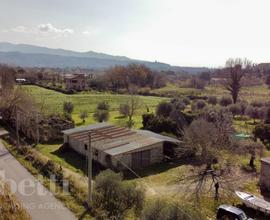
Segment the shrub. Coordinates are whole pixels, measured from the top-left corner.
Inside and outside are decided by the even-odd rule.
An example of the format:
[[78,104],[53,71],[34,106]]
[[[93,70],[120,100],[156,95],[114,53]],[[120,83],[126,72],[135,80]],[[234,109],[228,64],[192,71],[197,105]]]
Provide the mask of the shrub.
[[119,109],[119,113],[125,117],[127,117],[129,113],[130,109],[130,108],[128,104],[120,104]]
[[73,111],[74,110],[74,106],[72,102],[64,102],[63,106],[63,110],[65,114],[66,113],[70,115]]
[[141,220],[199,220],[206,219],[198,213],[193,209],[185,207],[181,204],[174,202],[168,202],[164,200],[158,199],[155,200],[148,203],[147,204],[142,211]]
[[135,182],[130,183],[124,182],[121,174],[117,174],[110,170],[107,170],[102,172],[96,177],[95,182],[93,197],[93,211],[97,219],[120,219],[118,220],[124,219],[128,212],[134,209],[136,214],[140,214],[139,213],[143,206],[144,198],[144,191],[137,186]]
[[161,104],[160,102],[156,108],[156,112],[157,116],[161,116],[167,118],[165,117],[169,117],[170,114],[173,109],[173,105],[171,103],[165,102],[161,102]]
[[270,75],[269,73],[266,77],[266,82],[265,80],[266,84],[266,86],[267,84],[270,89]]
[[228,106],[229,111],[231,112],[233,116],[235,116],[241,114],[241,106],[238,104],[232,104]]
[[191,80],[190,78],[189,85],[187,85],[191,88],[200,89],[204,89],[205,87],[205,83],[206,85],[205,81],[202,80],[195,77],[194,76]]
[[187,105],[191,104],[190,103],[190,99],[188,97],[184,97],[186,98],[183,98],[183,102]]
[[241,115],[245,115],[246,111],[247,106],[248,108],[248,103],[245,101],[241,101],[238,103],[240,107],[240,113]]
[[98,102],[97,109],[102,110],[110,111],[109,110],[110,106],[109,106],[108,102],[104,101],[103,101],[99,103]]
[[225,107],[231,104],[232,104],[233,101],[232,101],[231,97],[227,96],[223,96],[220,100],[220,104],[221,106],[225,106]]
[[204,109],[202,108],[206,107],[207,104],[206,103],[204,100],[198,100],[196,103],[196,108],[199,110]]
[[255,138],[259,138],[265,145],[269,145],[270,141],[270,124],[260,124],[258,125],[254,128],[253,133]]
[[94,116],[93,114],[95,120],[99,122],[101,122],[108,121],[109,117],[109,111],[105,110],[101,110],[97,109],[94,114]]
[[264,103],[260,101],[254,100],[256,101],[252,101],[250,105],[254,107],[263,107],[264,105]]
[[218,100],[217,101],[217,97],[215,96],[209,96],[207,102],[208,100],[208,103],[212,105],[216,105]]
[[246,110],[246,114],[251,118],[254,119],[254,123],[255,123],[255,119],[256,119],[260,118],[259,109],[260,108],[249,106],[248,106]]
[[168,117],[166,118],[162,116],[161,117],[157,116],[155,116],[152,114],[144,114],[143,117],[143,121],[144,129],[146,129],[155,132],[160,133],[164,132],[176,134],[177,129],[177,125],[176,122]]
[[83,121],[83,123],[85,123],[85,119],[89,116],[88,115],[87,111],[81,111],[79,116]]
[[265,124],[270,124],[270,107],[269,106],[266,112],[265,119]]

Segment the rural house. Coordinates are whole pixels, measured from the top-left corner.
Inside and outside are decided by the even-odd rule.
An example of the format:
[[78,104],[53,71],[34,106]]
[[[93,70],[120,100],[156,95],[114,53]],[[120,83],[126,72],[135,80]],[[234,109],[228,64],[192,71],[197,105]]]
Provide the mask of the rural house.
[[261,158],[261,163],[260,180],[260,186],[262,191],[266,191],[270,192],[270,157],[266,157],[268,158]]
[[66,89],[69,90],[76,90],[80,91],[85,89],[86,87],[86,78],[84,74],[68,74],[70,75],[66,75],[65,78]]
[[93,159],[105,167],[113,168],[119,170],[128,169],[126,168],[138,169],[146,167],[152,164],[162,162],[167,157],[173,157],[174,148],[181,142],[176,139],[161,135],[145,130],[133,130],[116,126],[106,123],[98,123],[100,124],[89,125],[63,131],[64,137],[64,143],[80,154],[83,155],[87,155],[87,151],[89,142],[89,136],[90,136],[93,155]]

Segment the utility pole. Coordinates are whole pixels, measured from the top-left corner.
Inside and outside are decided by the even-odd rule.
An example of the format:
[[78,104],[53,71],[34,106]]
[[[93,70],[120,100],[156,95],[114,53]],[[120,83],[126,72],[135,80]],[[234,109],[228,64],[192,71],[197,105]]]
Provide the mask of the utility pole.
[[91,137],[91,131],[89,131],[88,136],[88,207],[91,207],[92,203],[92,191],[93,193],[92,184],[92,154]]
[[38,145],[39,143],[40,136],[39,131],[39,115],[37,111],[36,113],[36,130],[37,128],[36,133],[37,131],[36,136],[37,136],[36,139]]
[[20,146],[19,137],[19,113],[17,105],[15,108],[16,112],[16,133],[17,141],[16,144],[18,148]]

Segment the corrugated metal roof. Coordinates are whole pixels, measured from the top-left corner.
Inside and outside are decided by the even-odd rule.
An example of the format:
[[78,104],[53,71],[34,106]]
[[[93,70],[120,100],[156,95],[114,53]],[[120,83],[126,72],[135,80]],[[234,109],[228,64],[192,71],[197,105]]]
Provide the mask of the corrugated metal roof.
[[134,150],[142,148],[153,145],[154,144],[162,142],[161,140],[154,138],[146,138],[148,139],[143,141],[145,142],[132,142],[128,144],[121,146],[109,149],[104,152],[110,155],[113,156],[125,153],[127,153]]
[[154,132],[147,130],[137,130],[137,133],[149,136],[150,137],[154,137],[164,141],[167,141],[177,143],[181,143],[183,142],[175,138],[170,137],[163,135],[158,134]]
[[98,123],[100,124],[89,125],[63,131],[64,134],[69,136],[69,138],[80,142],[88,145],[89,137],[89,132],[91,135],[92,147],[99,150],[103,151],[108,154],[115,156],[115,155],[125,153],[137,149],[142,148],[153,145],[153,144],[167,141],[175,144],[182,143],[179,140],[152,132],[145,130],[131,130],[126,128],[118,127],[112,125],[108,123]]
[[93,129],[102,128],[108,126],[113,126],[108,123],[104,122],[100,123],[91,125],[82,126],[66,130],[62,131],[63,133],[68,135],[79,132],[92,130]]

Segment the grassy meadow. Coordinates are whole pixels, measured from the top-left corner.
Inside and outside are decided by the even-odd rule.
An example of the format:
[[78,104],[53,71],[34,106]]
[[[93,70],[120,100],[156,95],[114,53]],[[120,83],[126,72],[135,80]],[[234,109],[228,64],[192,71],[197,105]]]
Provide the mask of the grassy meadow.
[[[45,114],[63,113],[63,103],[66,101],[74,103],[74,110],[72,114],[72,118],[77,126],[82,125],[82,121],[79,116],[81,111],[88,111],[88,117],[86,120],[85,124],[95,123],[93,116],[95,110],[98,103],[102,101],[107,101],[110,106],[110,116],[109,121],[116,124],[121,125],[125,125],[126,120],[120,115],[118,110],[121,103],[125,103],[129,100],[129,95],[114,94],[101,92],[88,92],[69,95],[64,94],[36,86],[30,86],[26,85],[28,86],[23,86],[23,89],[33,96],[38,105],[40,105]],[[155,97],[151,96],[138,96],[140,100],[140,104],[134,118],[135,123],[134,127],[139,129],[142,125],[142,119],[141,115],[145,113],[149,110],[150,112],[154,111],[157,104],[163,100],[166,100],[166,98]]]
[[[151,94],[163,96],[171,96],[169,97],[180,96],[194,95],[201,96],[212,96],[210,95],[216,96],[219,98],[223,96],[229,95],[229,93],[224,87],[211,85],[212,86],[206,86],[204,90],[189,88],[184,88],[178,87],[174,84],[168,84],[167,86],[159,89],[151,90]],[[259,100],[266,101],[269,99],[270,93],[270,89],[265,85],[261,86],[243,87],[239,95],[239,98],[242,99],[246,100],[250,102],[254,100]]]

